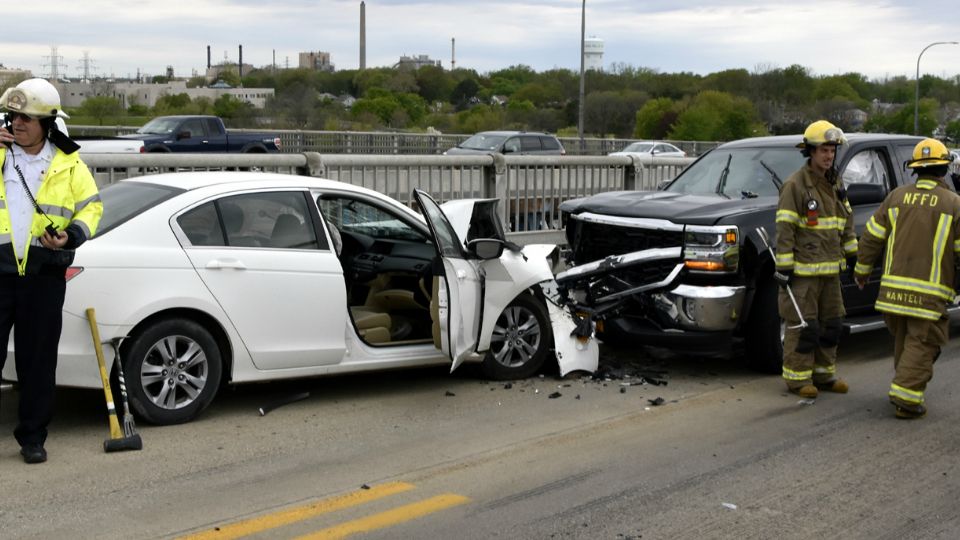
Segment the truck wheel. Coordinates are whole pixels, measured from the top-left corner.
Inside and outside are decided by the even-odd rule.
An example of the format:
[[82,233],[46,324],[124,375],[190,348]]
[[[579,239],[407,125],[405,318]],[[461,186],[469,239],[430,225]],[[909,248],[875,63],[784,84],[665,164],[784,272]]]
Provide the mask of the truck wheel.
[[778,287],[773,280],[768,278],[758,281],[745,336],[746,340],[746,362],[750,368],[763,373],[778,374],[782,373],[783,339],[783,325],[778,312]]
[[124,370],[131,406],[143,420],[153,424],[164,425],[183,423],[191,420],[208,406],[213,399],[220,385],[222,368],[221,355],[215,339],[204,327],[192,320],[178,318],[158,321],[148,327],[133,338],[123,361]]
[[529,377],[541,369],[552,345],[552,328],[547,310],[542,301],[531,294],[522,294],[512,301],[504,310],[496,321],[490,347],[481,364],[481,370],[486,377],[495,380],[509,380]]

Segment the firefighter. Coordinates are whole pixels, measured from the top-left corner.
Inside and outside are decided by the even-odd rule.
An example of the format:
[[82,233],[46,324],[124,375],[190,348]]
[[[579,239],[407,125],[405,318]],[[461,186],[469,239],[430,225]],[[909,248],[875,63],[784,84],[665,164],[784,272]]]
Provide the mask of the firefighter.
[[910,419],[923,417],[926,412],[924,391],[932,376],[933,365],[948,339],[949,324],[945,307],[954,297],[955,266],[960,260],[960,197],[948,188],[945,179],[953,157],[942,143],[934,139],[925,139],[916,145],[909,165],[917,177],[916,183],[899,187],[889,194],[868,222],[863,235],[854,272],[857,285],[863,288],[874,264],[885,250],[880,288],[875,308],[884,314],[885,323],[894,338],[894,354],[895,374],[888,394],[897,418]]
[[5,363],[9,336],[13,327],[16,371],[19,387],[18,423],[13,431],[26,463],[42,463],[48,458],[44,445],[54,408],[55,376],[66,284],[65,274],[74,257],[74,250],[94,234],[102,212],[99,192],[89,170],[77,154],[78,146],[56,127],[56,118],[68,116],[61,109],[59,93],[44,79],[29,79],[5,91],[0,98],[0,110],[6,111],[4,128],[0,130],[0,230],[0,370]]
[[[849,385],[836,377],[837,348],[842,331],[842,321],[845,314],[840,285],[840,274],[857,253],[857,240],[853,230],[852,212],[834,165],[838,147],[846,142],[844,132],[829,122],[821,120],[808,125],[798,147],[807,160],[804,166],[787,179],[781,190],[776,218],[777,241],[775,278],[781,286],[779,297],[779,313],[786,323],[782,372],[788,390],[805,398],[816,398],[821,391],[847,393]],[[786,288],[791,289],[797,303],[795,308]],[[798,309],[807,325],[802,329]]]

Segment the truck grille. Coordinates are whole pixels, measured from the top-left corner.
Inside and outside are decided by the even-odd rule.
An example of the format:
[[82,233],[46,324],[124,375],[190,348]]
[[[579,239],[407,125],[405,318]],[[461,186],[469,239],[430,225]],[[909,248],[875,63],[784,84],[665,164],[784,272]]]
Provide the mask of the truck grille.
[[589,262],[601,259],[611,255],[616,255],[649,249],[681,246],[683,242],[683,233],[679,231],[668,231],[618,226],[580,221],[576,224],[579,228],[579,237],[574,248],[574,258],[577,263]]

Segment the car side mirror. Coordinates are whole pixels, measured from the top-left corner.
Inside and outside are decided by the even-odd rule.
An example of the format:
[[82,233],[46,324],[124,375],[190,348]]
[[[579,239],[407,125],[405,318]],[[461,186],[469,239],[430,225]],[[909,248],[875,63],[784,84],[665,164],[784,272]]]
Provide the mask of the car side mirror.
[[188,131],[182,131],[177,133],[176,138],[178,140],[187,139],[191,138],[191,133]]
[[847,196],[849,203],[853,206],[868,204],[877,204],[882,203],[886,195],[886,190],[883,185],[864,183],[854,183],[847,186]]
[[468,242],[467,247],[469,252],[482,260],[498,259],[502,254],[505,246],[501,240],[495,239],[485,239],[475,239]]

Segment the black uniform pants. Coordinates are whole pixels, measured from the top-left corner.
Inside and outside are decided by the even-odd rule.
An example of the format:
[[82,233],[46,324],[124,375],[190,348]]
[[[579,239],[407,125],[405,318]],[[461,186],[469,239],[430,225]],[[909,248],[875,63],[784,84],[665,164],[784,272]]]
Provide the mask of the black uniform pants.
[[55,392],[55,382],[58,348],[62,324],[62,312],[66,283],[63,275],[33,275],[21,276],[5,274],[0,276],[0,370],[5,363],[10,332],[13,327],[16,369],[19,391],[18,424],[13,433],[21,446],[29,444],[43,444],[47,436],[47,427],[53,416]]

